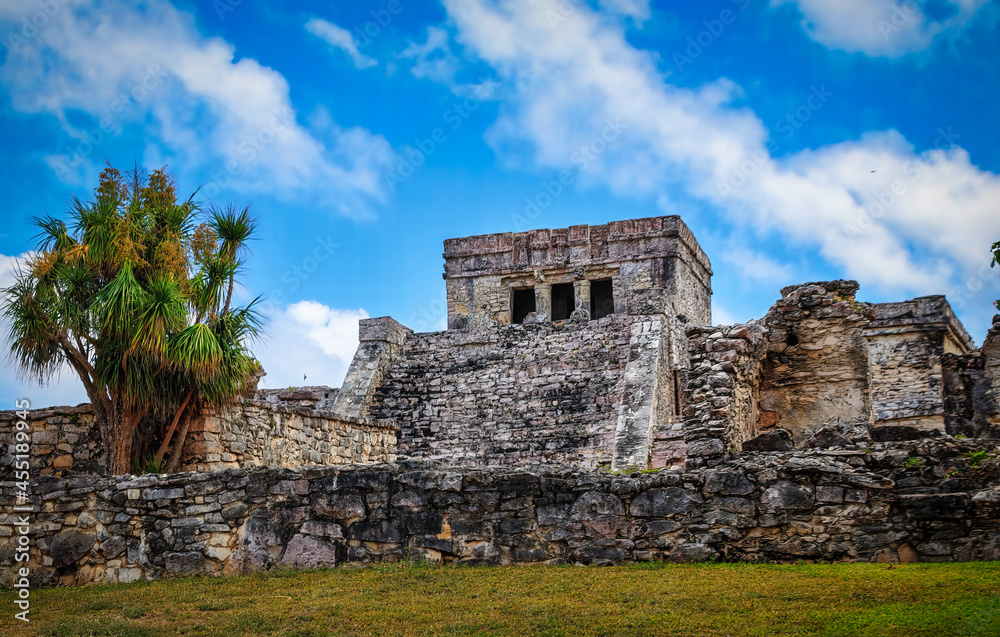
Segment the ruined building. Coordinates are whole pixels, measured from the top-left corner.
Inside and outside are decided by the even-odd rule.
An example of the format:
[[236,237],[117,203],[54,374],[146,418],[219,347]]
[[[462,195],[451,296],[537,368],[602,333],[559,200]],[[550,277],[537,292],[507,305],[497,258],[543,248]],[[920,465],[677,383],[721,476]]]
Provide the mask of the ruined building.
[[[448,330],[418,334],[388,317],[360,321],[360,344],[342,386],[267,390],[217,413],[202,413],[189,431],[179,475],[95,476],[105,465],[90,405],[0,413],[0,462],[13,466],[16,430],[30,432],[33,585],[127,581],[176,574],[248,572],[282,566],[323,566],[414,558],[465,563],[612,563],[663,559],[917,561],[1000,559],[1000,407],[1000,316],[978,350],[941,295],[879,305],[859,302],[856,281],[832,281],[789,286],[763,318],[741,325],[711,326],[710,262],[678,216],[471,237],[445,241]],[[0,583],[13,582],[18,544],[13,481],[0,482]]]
[[[701,464],[742,449],[777,449],[946,432],[971,436],[993,433],[1000,418],[995,388],[1000,386],[1000,335],[993,329],[979,351],[942,295],[877,305],[856,301],[856,281],[811,282],[786,288],[766,316],[744,325],[711,327],[711,264],[680,217],[669,216],[559,229],[485,235],[444,241],[448,330],[417,334],[389,317],[361,320],[360,344],[342,387],[268,391],[219,414],[206,414],[191,429],[182,467],[188,470],[394,461],[398,458],[430,460],[458,466],[569,466],[618,470]],[[50,452],[51,470],[100,470],[99,451],[63,439],[71,433],[81,440],[92,439],[88,406],[52,411],[41,453]]]

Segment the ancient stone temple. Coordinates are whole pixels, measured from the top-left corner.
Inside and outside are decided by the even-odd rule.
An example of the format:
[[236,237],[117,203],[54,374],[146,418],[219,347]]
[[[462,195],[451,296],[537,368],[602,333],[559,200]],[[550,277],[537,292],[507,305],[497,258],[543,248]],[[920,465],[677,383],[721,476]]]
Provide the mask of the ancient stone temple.
[[711,323],[711,265],[691,232],[678,216],[613,222],[602,226],[572,226],[568,228],[476,236],[444,241],[449,329],[465,329],[479,325],[504,325],[553,321],[599,319],[612,314],[634,315],[671,315],[700,326]]
[[[344,415],[359,416],[355,400],[366,393],[347,390],[360,369],[380,369],[367,416],[399,424],[399,455],[475,465],[565,464],[590,468],[663,466],[682,460],[681,400],[687,326],[710,323],[711,265],[680,217],[661,217],[566,228],[470,237],[445,241],[445,278],[448,296],[448,331],[416,335],[388,318],[363,322],[362,345],[337,404]],[[384,339],[381,349],[371,349],[372,339]]]
[[267,390],[193,421],[181,457],[181,474],[99,477],[106,466],[90,405],[0,413],[0,463],[11,467],[30,430],[31,479],[22,510],[12,496],[28,483],[0,482],[0,585],[20,579],[21,516],[31,511],[31,585],[123,582],[157,577],[416,559],[476,564],[553,563],[602,564],[663,559],[913,561],[1000,559],[1000,315],[978,349],[941,295],[876,305],[858,300],[858,282],[838,280],[787,286],[764,317],[737,325],[711,325],[711,265],[679,217],[659,217],[561,229],[469,237],[445,241],[448,330],[418,334],[389,317],[361,320],[359,346],[342,386]]
[[[616,470],[696,466],[747,448],[793,448],[833,439],[849,445],[861,439],[922,436],[937,432],[978,436],[996,433],[1000,418],[997,397],[1000,378],[1000,334],[992,330],[979,351],[942,295],[872,305],[857,300],[858,284],[848,280],[789,285],[765,316],[744,325],[711,326],[711,264],[680,217],[668,216],[445,240],[444,273],[448,304],[448,330],[417,334],[388,316],[360,322],[360,345],[341,388],[302,388],[292,391],[267,391],[221,412],[204,415],[191,429],[182,466],[186,470],[389,462],[407,458],[463,466],[567,466]],[[99,470],[100,462],[87,406],[45,412],[50,471]]]

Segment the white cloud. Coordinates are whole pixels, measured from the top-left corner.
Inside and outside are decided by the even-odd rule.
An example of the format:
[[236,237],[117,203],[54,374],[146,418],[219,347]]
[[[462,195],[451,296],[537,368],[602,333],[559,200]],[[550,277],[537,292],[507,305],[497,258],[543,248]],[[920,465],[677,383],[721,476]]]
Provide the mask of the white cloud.
[[[765,147],[769,132],[753,112],[732,105],[743,89],[724,78],[694,90],[669,85],[657,69],[654,55],[634,49],[624,38],[623,25],[582,5],[553,31],[544,15],[559,6],[557,0],[444,0],[459,41],[494,69],[507,89],[500,117],[487,136],[498,154],[547,167],[578,170],[583,184],[600,183],[621,194],[660,196],[667,187],[679,188],[712,205],[730,220],[734,235],[745,241],[756,234],[778,234],[799,251],[816,250],[846,275],[892,293],[938,293],[980,265],[978,257],[1000,233],[1000,218],[989,212],[1000,198],[1000,178],[971,164],[968,154],[943,133],[937,150],[919,152],[895,130],[872,132],[857,140],[773,158]],[[815,110],[819,97],[804,95],[804,103]],[[816,87],[823,99],[837,99]]]
[[369,317],[365,310],[344,310],[332,308],[315,301],[301,301],[271,314],[264,345],[256,352],[267,374],[261,382],[261,387],[275,388],[288,386],[317,385],[340,386],[358,346],[358,320]]
[[[0,397],[3,401],[3,409],[13,409],[15,400],[29,400],[32,407],[75,405],[89,401],[82,383],[69,365],[64,365],[52,379],[43,386],[23,380],[8,354],[10,344],[8,340],[9,324],[0,313],[0,379]],[[16,272],[33,253],[28,252],[18,256],[0,255],[0,291],[14,284]]]
[[746,281],[786,285],[794,279],[794,269],[788,264],[781,263],[769,256],[737,244],[733,244],[727,247],[721,255],[721,260],[731,266],[739,278]]
[[305,24],[305,29],[310,33],[320,38],[333,47],[342,50],[351,60],[354,66],[359,69],[371,68],[379,63],[374,59],[366,56],[359,51],[352,35],[349,31],[323,19],[315,18]]
[[647,20],[651,17],[650,0],[599,0],[600,7],[608,12],[615,13],[632,18],[638,21],[643,21]]
[[405,49],[398,56],[402,58],[413,60],[411,70],[412,76],[422,79],[428,79],[445,84],[453,84],[459,61],[451,52],[448,41],[448,34],[445,29],[436,27],[428,27],[426,41],[422,44],[411,41]]
[[964,26],[981,7],[987,4],[987,0],[943,0],[937,4],[938,10],[945,13],[938,19],[929,16],[922,8],[924,0],[838,0],[772,0],[772,5],[792,4],[802,14],[802,27],[813,40],[831,49],[862,53],[875,57],[897,57],[927,48],[936,36],[950,29]]
[[[56,116],[76,147],[83,148],[82,159],[71,153],[46,158],[65,182],[93,184],[97,173],[93,161],[104,156],[98,148],[104,139],[130,124],[145,126],[148,142],[144,160],[153,165],[168,163],[177,170],[210,179],[201,194],[208,199],[223,188],[310,198],[347,214],[364,214],[368,203],[386,196],[380,177],[393,155],[387,140],[362,128],[334,126],[317,135],[298,124],[284,76],[250,58],[237,59],[234,47],[222,39],[201,37],[192,17],[162,0],[80,0],[56,12],[36,35],[9,51],[0,73],[15,111]],[[14,29],[17,16],[13,10],[0,11],[2,32]],[[93,122],[82,127],[71,124],[68,114],[76,110],[91,116]]]

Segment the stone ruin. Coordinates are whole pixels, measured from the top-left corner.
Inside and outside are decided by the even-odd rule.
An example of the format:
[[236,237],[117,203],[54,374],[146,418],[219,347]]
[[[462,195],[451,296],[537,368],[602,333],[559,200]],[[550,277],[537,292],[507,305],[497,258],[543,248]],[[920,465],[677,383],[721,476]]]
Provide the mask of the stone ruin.
[[[942,295],[876,305],[856,300],[856,281],[816,282],[787,287],[765,316],[743,325],[711,326],[711,264],[680,217],[668,216],[562,229],[484,235],[444,241],[448,330],[417,334],[389,317],[361,320],[359,347],[341,388],[311,387],[263,391],[218,413],[204,413],[190,429],[181,468],[187,470],[393,462],[403,457],[461,466],[570,466],[618,471],[702,465],[707,461],[747,449],[774,450],[935,435],[996,436],[1000,430],[1000,330],[992,329],[979,350]],[[73,470],[100,472],[102,462],[88,405],[34,411],[38,451],[52,476]],[[12,413],[0,414],[0,443],[9,441]]]
[[[741,325],[711,326],[711,264],[680,217],[670,216],[568,228],[470,237],[445,241],[448,330],[417,334],[389,317],[361,320],[359,346],[341,388],[309,387],[262,391],[219,412],[201,414],[190,428],[180,469],[174,476],[85,477],[104,472],[100,443],[89,405],[35,410],[29,414],[38,513],[46,522],[39,541],[42,584],[125,580],[175,573],[224,572],[421,557],[441,561],[613,563],[648,559],[840,559],[895,561],[1000,558],[1000,471],[996,459],[1000,422],[1000,316],[978,349],[942,295],[876,305],[856,300],[858,283],[840,280],[788,286],[764,317]],[[11,482],[1,482],[0,580],[12,564],[3,540],[12,536]],[[0,413],[1,463],[12,463],[14,412]]]

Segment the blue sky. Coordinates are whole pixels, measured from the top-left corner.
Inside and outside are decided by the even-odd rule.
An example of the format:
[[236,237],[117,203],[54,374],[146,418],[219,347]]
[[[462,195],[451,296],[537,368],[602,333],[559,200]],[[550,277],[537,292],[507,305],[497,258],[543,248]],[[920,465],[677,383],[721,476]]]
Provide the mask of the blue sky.
[[[349,3],[256,1],[0,0],[0,173],[7,202],[0,237],[1,283],[34,246],[31,216],[63,213],[71,196],[88,196],[106,159],[116,166],[166,167],[206,205],[251,204],[263,224],[241,295],[268,297],[269,334],[259,355],[269,373],[262,385],[339,384],[355,348],[358,317],[390,315],[418,331],[445,327],[442,240],[451,237],[678,213],[693,230],[714,264],[714,321],[738,322],[763,315],[786,284],[835,278],[859,279],[861,300],[879,301],[945,293],[978,344],[985,335],[1000,288],[987,248],[1000,237],[1000,121],[997,117],[1000,6],[983,0],[723,0],[689,3],[640,0],[374,0]],[[69,373],[44,389],[24,383],[6,366],[0,370],[0,400],[29,397],[36,405],[85,401],[82,389]]]

